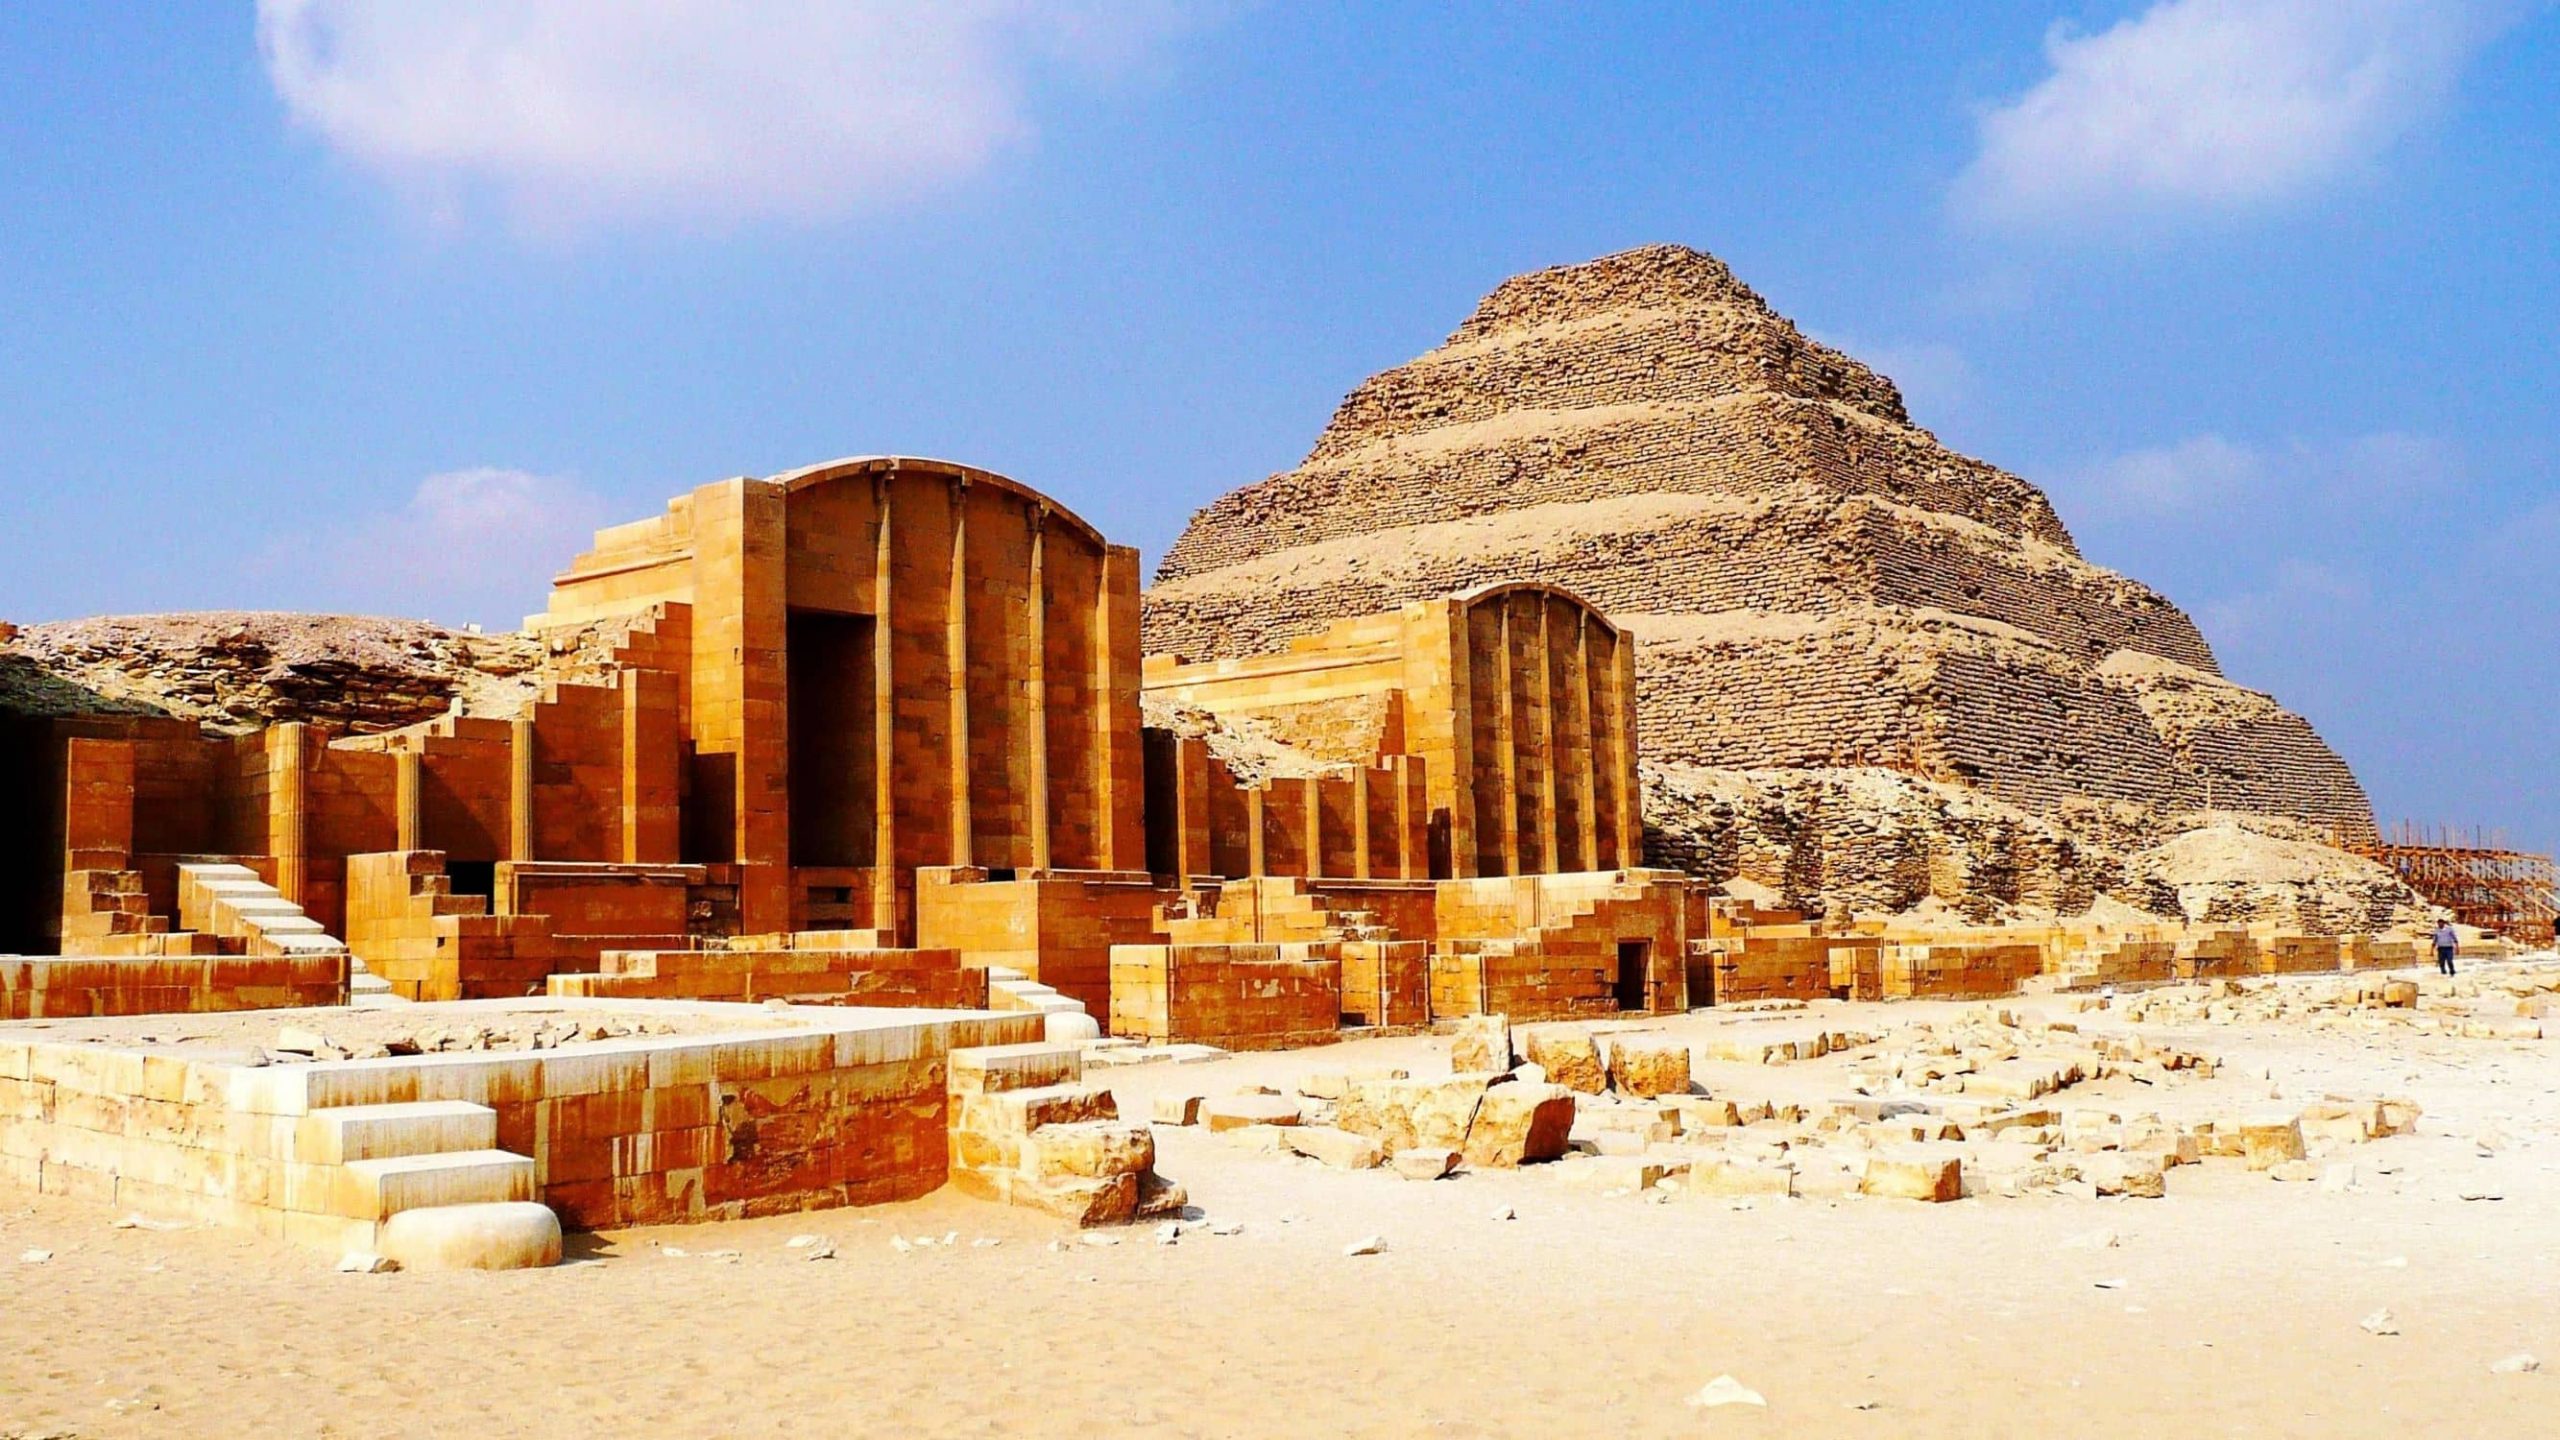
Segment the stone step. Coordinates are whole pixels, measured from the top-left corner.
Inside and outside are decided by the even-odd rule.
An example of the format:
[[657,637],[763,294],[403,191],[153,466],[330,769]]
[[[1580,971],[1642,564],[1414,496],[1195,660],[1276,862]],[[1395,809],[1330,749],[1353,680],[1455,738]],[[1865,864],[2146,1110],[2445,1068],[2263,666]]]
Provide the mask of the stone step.
[[530,1158],[494,1148],[354,1160],[343,1165],[348,1182],[341,1194],[342,1212],[356,1219],[381,1221],[403,1211],[432,1207],[534,1200],[536,1196],[536,1163]]
[[962,1124],[989,1137],[1013,1140],[1023,1139],[1046,1127],[1118,1119],[1116,1103],[1111,1092],[1077,1083],[962,1097]]
[[495,1149],[497,1117],[493,1108],[465,1101],[451,1100],[335,1107],[313,1111],[296,1125],[296,1159],[304,1163],[324,1164]]
[[950,1093],[956,1097],[1058,1086],[1078,1079],[1081,1073],[1080,1052],[1073,1046],[1032,1042],[1010,1045],[966,1047],[953,1050],[949,1058],[948,1081]]

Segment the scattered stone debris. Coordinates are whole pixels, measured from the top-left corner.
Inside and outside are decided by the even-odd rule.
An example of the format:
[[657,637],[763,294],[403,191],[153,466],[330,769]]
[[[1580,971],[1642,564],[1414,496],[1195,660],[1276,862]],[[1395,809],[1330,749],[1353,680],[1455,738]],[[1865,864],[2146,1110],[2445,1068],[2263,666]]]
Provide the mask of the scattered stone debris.
[[1373,1256],[1383,1253],[1386,1248],[1386,1243],[1381,1236],[1372,1235],[1356,1241],[1345,1247],[1343,1253],[1347,1257]]
[[360,1274],[380,1274],[396,1272],[400,1269],[399,1263],[391,1258],[369,1252],[349,1252],[341,1257],[336,1267],[339,1273]]

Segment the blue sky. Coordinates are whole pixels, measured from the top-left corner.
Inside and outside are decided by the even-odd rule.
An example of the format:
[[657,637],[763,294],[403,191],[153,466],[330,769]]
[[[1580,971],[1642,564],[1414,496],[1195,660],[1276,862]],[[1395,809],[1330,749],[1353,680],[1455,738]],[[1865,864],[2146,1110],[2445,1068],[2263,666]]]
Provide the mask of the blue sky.
[[1295,463],[1349,386],[1436,343],[1504,275],[1659,240],[1713,250],[1799,322],[1902,380],[1920,423],[2047,488],[2090,557],[2155,584],[2197,615],[2232,675],[2309,714],[2363,776],[2383,816],[2494,825],[2544,849],[2560,842],[2560,804],[2546,780],[2560,705],[2560,15],[2526,0],[2221,0],[1788,6],[947,3],[932,5],[306,0],[245,5],[23,0],[0,10],[0,618],[245,606],[407,613],[511,625],[582,536],[703,481],[861,451],[945,454],[1018,476],[1154,555],[1216,493]]

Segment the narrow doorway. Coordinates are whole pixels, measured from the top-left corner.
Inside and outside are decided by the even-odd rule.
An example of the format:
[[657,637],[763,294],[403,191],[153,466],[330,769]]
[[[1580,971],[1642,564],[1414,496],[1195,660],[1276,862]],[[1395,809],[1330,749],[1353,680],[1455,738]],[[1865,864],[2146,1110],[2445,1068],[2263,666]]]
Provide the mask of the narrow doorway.
[[1617,964],[1615,980],[1615,997],[1619,1010],[1627,1012],[1641,1012],[1648,1009],[1647,983],[1651,945],[1650,940],[1620,940],[1617,946]]

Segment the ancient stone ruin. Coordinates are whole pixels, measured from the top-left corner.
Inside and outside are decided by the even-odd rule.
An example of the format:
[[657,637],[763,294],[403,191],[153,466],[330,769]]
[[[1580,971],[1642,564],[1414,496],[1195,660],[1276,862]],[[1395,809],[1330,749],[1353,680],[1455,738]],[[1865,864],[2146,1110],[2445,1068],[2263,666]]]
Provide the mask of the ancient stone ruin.
[[[1666,247],[1503,285],[1442,349],[1355,391],[1306,464],[1204,510],[1142,597],[1137,554],[1027,484],[939,459],[863,457],[702,485],[572,557],[520,635],[487,636],[410,622],[233,613],[0,628],[0,929],[0,1074],[27,1118],[0,1129],[0,1176],[333,1246],[542,1264],[571,1228],[717,1219],[962,1190],[1095,1225],[1179,1210],[1152,1139],[1085,1070],[1457,1026],[1509,1076],[1512,1027],[1838,999],[1970,998],[2399,967],[2433,913],[2390,873],[2327,844],[2373,832],[2357,783],[2300,718],[2222,678],[2195,627],[2155,593],[2083,562],[2040,493],[1913,428],[1890,382],[1799,334],[1708,256]],[[1305,1153],[1507,1167],[1559,1156],[1604,1058],[1584,1031],[1537,1030],[1519,1080],[1339,1087]],[[1686,1093],[1686,1051],[1612,1040],[1607,1087],[1648,1100]],[[1280,1131],[1301,1107],[1272,1095],[1221,1103],[1212,1127]]]
[[[1636,700],[1655,857],[1719,879],[1744,876],[1800,905],[1902,910],[1933,896],[1981,915],[2003,905],[2082,914],[2096,894],[2175,914],[2133,857],[2218,811],[2232,823],[2317,841],[2370,839],[2374,817],[2356,778],[2301,717],[2225,678],[2192,621],[2149,587],[2084,561],[2044,495],[2025,480],[1949,450],[1913,422],[1891,381],[1806,336],[1710,255],[1659,245],[1505,281],[1435,351],[1364,381],[1341,405],[1304,463],[1205,507],[1173,546],[1144,602],[1145,648],[1203,661],[1270,655],[1341,620],[1492,581],[1535,580],[1571,589],[1636,638]],[[2377,897],[2407,895],[2376,870],[2332,923],[2344,929],[2403,915]]]

